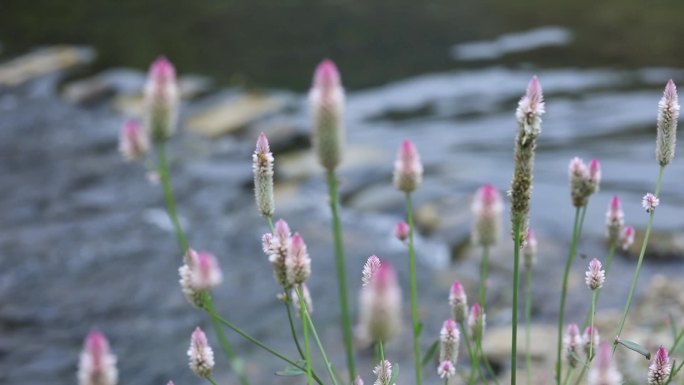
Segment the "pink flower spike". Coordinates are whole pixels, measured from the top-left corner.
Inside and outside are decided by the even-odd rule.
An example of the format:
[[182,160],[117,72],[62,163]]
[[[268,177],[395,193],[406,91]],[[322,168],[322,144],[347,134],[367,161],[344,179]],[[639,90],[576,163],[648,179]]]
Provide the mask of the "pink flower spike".
[[596,350],[599,344],[600,338],[598,330],[596,327],[592,328],[591,326],[587,326],[582,336],[582,339],[584,347],[585,355],[589,356],[591,350],[592,355],[596,355]]
[[623,249],[623,250],[627,250],[633,244],[635,240],[635,231],[634,227],[630,226],[626,226],[628,227],[625,227],[621,236],[620,242]]
[[357,375],[354,381],[354,384],[352,385],[364,385],[364,383],[360,376],[358,375]]
[[[395,271],[389,262],[382,261],[376,271],[370,275],[368,284],[361,288],[359,300],[359,324],[357,328],[357,337],[366,344],[378,341],[388,341],[401,331],[402,323],[401,308],[402,302],[401,291]],[[368,266],[377,266],[373,259],[369,258]],[[377,267],[369,267],[368,271],[373,270]]]
[[582,344],[582,341],[577,324],[572,323],[568,326],[566,334],[564,338],[563,343],[566,355],[567,360],[569,364],[573,368],[577,366],[578,362],[579,354],[579,349]]
[[653,361],[649,367],[648,374],[648,385],[664,385],[668,381],[670,374],[672,366],[669,361],[670,359],[667,350],[661,345],[657,351],[655,357]]
[[647,211],[645,212],[650,213],[654,211],[655,209],[659,204],[659,200],[656,196],[651,193],[648,193],[643,197],[642,202],[642,207]]
[[481,307],[477,302],[471,308],[468,317],[468,325],[470,329],[471,335],[474,341],[481,341],[483,337],[486,321],[486,317]]
[[526,135],[533,137],[535,137],[539,135],[541,131],[541,117],[545,112],[545,108],[543,94],[541,86],[537,76],[533,76],[528,85],[526,93],[519,102],[516,112],[516,117]]
[[451,307],[454,319],[458,322],[465,322],[467,317],[467,297],[465,292],[460,282],[455,280],[451,287],[449,295],[449,303]]
[[313,81],[314,82],[314,86],[319,87],[323,90],[328,90],[332,88],[340,85],[340,75],[336,65],[332,60],[328,59],[324,59],[316,68]]
[[304,283],[311,273],[311,261],[306,246],[300,234],[296,232],[292,238],[285,263],[286,264],[288,281],[290,285],[296,285]]
[[440,362],[449,361],[453,364],[455,364],[457,360],[460,340],[460,333],[457,325],[455,321],[450,318],[443,323],[443,326],[440,332],[440,341],[439,360]]
[[165,140],[175,131],[176,127],[180,94],[176,78],[175,70],[170,61],[164,57],[160,57],[154,61],[150,67],[146,84],[144,89],[146,110],[145,111],[145,124],[147,132],[155,142]]
[[601,170],[600,163],[597,159],[592,159],[588,165],[588,182],[592,189],[592,193],[598,192],[601,179]]
[[585,282],[588,287],[592,290],[596,290],[601,288],[605,281],[605,272],[602,268],[602,264],[598,259],[594,258],[589,264],[588,269],[585,274]]
[[616,244],[620,237],[624,224],[624,213],[621,206],[621,202],[618,196],[613,196],[610,202],[608,209],[606,213],[606,231],[608,239],[611,244]]
[[474,219],[471,237],[472,244],[483,246],[491,246],[496,244],[499,240],[502,224],[503,201],[499,192],[493,185],[488,184],[479,188],[476,192],[471,208]]
[[109,343],[103,333],[93,329],[88,335],[84,343],[84,347],[80,357],[78,375],[79,385],[116,385],[118,378],[118,372],[116,366],[116,357],[110,351]]
[[175,69],[172,63],[164,56],[159,56],[151,65],[149,71],[149,77],[153,80],[159,82],[171,81],[175,81],[175,75],[176,77]]
[[140,124],[135,120],[129,120],[122,126],[119,141],[119,150],[125,159],[129,161],[137,160],[146,155],[150,148],[149,140],[146,133]]
[[274,158],[270,150],[268,140],[264,133],[261,133],[257,139],[255,151],[252,156],[254,183],[255,199],[257,207],[262,216],[270,218],[274,215],[274,186],[273,184],[274,172],[273,168]]
[[173,381],[170,381],[166,384],[169,385],[174,385]]
[[344,150],[345,128],[343,117],[345,105],[345,93],[341,84],[340,75],[334,63],[327,59],[319,64],[314,73],[313,84],[309,92],[309,98],[313,130],[312,143],[320,164],[328,171],[334,170],[342,162]]
[[575,157],[570,161],[569,168],[569,178],[571,183],[580,179],[584,180],[588,178],[589,174],[588,168],[581,158]]
[[438,374],[441,379],[451,378],[451,377],[455,376],[456,372],[456,369],[454,365],[451,361],[445,360],[440,363],[438,367]]
[[362,285],[367,286],[373,281],[376,274],[380,268],[381,262],[379,258],[375,255],[371,255],[368,259],[364,265],[362,273]]
[[410,230],[409,226],[406,222],[402,221],[401,221],[396,224],[394,231],[394,234],[397,239],[403,242],[407,240],[409,236]]
[[417,150],[413,143],[409,140],[404,140],[399,148],[394,166],[394,172],[393,179],[395,187],[399,190],[405,192],[411,192],[418,188],[422,181],[423,167]]
[[658,106],[657,125],[656,154],[656,158],[661,166],[665,166],[671,162],[675,154],[676,137],[680,106],[678,102],[678,98],[675,83],[670,79],[667,84]]
[[214,365],[214,356],[212,348],[209,345],[205,334],[200,327],[196,327],[191,336],[191,342],[187,354],[189,358],[189,366],[191,369],[197,376],[205,378],[211,376]]
[[376,379],[375,385],[394,385],[391,383],[392,377],[392,364],[387,360],[382,361],[374,368],[373,372],[377,377],[377,381]]
[[201,290],[207,290],[218,285],[222,282],[222,273],[219,267],[216,257],[212,254],[204,251],[193,254],[194,260],[193,267],[191,268],[192,272],[192,283],[195,288]]
[[276,222],[275,227],[275,232],[274,234],[278,241],[282,244],[288,243],[291,236],[291,232],[289,226],[285,220],[281,219]]
[[587,383],[589,385],[620,385],[622,382],[622,376],[616,368],[612,358],[612,352],[611,343],[603,342],[599,345],[596,357],[596,364],[591,367],[588,374]]

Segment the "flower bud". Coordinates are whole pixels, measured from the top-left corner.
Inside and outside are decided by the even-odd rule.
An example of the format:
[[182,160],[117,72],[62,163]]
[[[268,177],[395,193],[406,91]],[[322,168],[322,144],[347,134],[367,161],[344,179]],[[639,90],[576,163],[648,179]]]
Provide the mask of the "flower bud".
[[368,259],[363,268],[362,275],[362,286],[368,286],[372,282],[375,275],[380,268],[381,262],[379,258],[375,255],[371,255]]
[[476,303],[471,308],[468,317],[468,323],[470,331],[473,341],[482,341],[483,336],[486,323],[486,316],[483,310],[480,305]]
[[523,260],[523,264],[526,269],[532,269],[535,264],[536,264],[537,256],[538,243],[534,231],[529,228],[522,247]]
[[383,261],[367,286],[363,286],[360,292],[358,337],[365,343],[380,341],[386,342],[401,332],[401,290],[393,267],[388,262]]
[[374,368],[373,373],[378,377],[374,385],[396,385],[391,383],[392,377],[392,367],[391,363],[387,360],[383,360]]
[[115,385],[118,380],[118,372],[116,366],[116,356],[111,353],[108,341],[104,335],[100,331],[92,330],[85,339],[83,350],[80,356],[78,372],[77,374],[79,385]]
[[129,161],[135,161],[145,156],[148,152],[150,147],[149,140],[146,133],[137,121],[133,120],[129,120],[122,126],[119,141],[119,150],[124,158]]
[[[305,283],[302,283],[300,287],[303,295],[303,299],[307,310],[310,315],[313,311],[312,300],[310,295],[310,291]],[[293,288],[291,291],[292,304],[293,303],[297,312],[298,317],[301,309],[299,296],[297,291]]]
[[585,282],[589,289],[594,290],[600,289],[603,285],[605,281],[605,272],[602,268],[602,264],[598,259],[594,258],[589,264],[588,269],[585,273]]
[[596,327],[592,328],[591,326],[587,326],[582,337],[585,355],[586,354],[588,358],[591,352],[594,356],[600,341],[599,333]]
[[473,227],[471,235],[471,241],[474,245],[487,246],[494,246],[498,241],[500,236],[502,219],[503,205],[501,196],[496,188],[491,185],[484,185],[477,190],[471,208],[474,219]]
[[589,162],[588,169],[588,180],[587,180],[590,190],[592,194],[598,192],[601,179],[601,170],[599,160],[593,159]]
[[567,361],[570,366],[574,368],[577,367],[579,356],[579,352],[582,342],[577,324],[570,324],[567,329],[567,332],[564,338],[563,343]]
[[394,166],[393,182],[396,188],[401,191],[409,193],[417,189],[422,182],[423,168],[417,149],[410,140],[404,140],[400,146]]
[[666,349],[661,345],[657,351],[652,363],[649,367],[648,374],[648,385],[663,385],[667,383],[670,375],[672,366],[669,361],[670,361],[668,353]]
[[342,160],[345,131],[343,120],[345,97],[344,90],[341,85],[340,76],[336,66],[331,60],[326,59],[319,64],[314,74],[313,85],[309,93],[309,98],[311,107],[313,123],[313,144],[321,164],[328,171],[334,170]]
[[290,284],[287,272],[286,262],[291,242],[291,233],[288,224],[282,218],[275,223],[275,232],[272,234],[268,233],[263,235],[262,240],[262,246],[266,255],[267,255],[272,266],[275,280],[283,289],[290,289]]
[[526,135],[533,137],[538,136],[541,132],[541,115],[545,113],[545,108],[543,95],[541,87],[537,77],[533,76],[528,85],[526,93],[519,102],[516,112],[516,118],[521,126]]
[[291,286],[304,283],[311,273],[311,260],[308,253],[306,245],[299,233],[295,233],[292,238],[285,263],[286,265],[288,281]]
[[213,254],[203,251],[199,253],[190,248],[184,257],[185,264],[179,268],[180,284],[184,295],[189,303],[199,308],[203,308],[203,294],[208,290],[218,285],[222,282],[222,275],[216,258]]
[[606,214],[606,220],[607,236],[610,244],[615,244],[618,242],[622,230],[624,225],[624,213],[621,206],[621,202],[618,196],[613,196],[609,205],[608,210]]
[[656,196],[651,193],[647,193],[642,199],[642,207],[647,211],[645,212],[650,213],[654,211],[655,209],[659,204],[659,200]]
[[452,362],[447,360],[448,361],[441,361],[438,367],[438,374],[441,379],[451,378],[451,377],[455,376],[456,372],[456,368]]
[[635,239],[635,231],[634,227],[630,226],[626,226],[628,227],[625,227],[622,233],[620,240],[620,244],[623,250],[627,250],[634,243]]
[[587,381],[587,385],[620,385],[622,382],[622,377],[613,362],[611,343],[603,342],[599,345],[596,357],[596,364],[592,366],[589,370]]
[[675,154],[676,134],[680,107],[678,103],[678,97],[675,84],[672,80],[669,80],[665,88],[663,96],[660,101],[658,106],[657,129],[656,158],[661,166],[665,166],[671,162]]
[[465,292],[460,282],[455,280],[451,287],[449,295],[449,303],[452,310],[453,317],[456,322],[460,323],[466,321],[467,316],[468,312],[467,306],[467,297]]
[[364,385],[364,383],[360,376],[358,375],[357,375],[354,381],[353,385]]
[[569,168],[569,177],[572,201],[575,207],[582,207],[587,204],[587,199],[592,192],[592,188],[589,182],[589,171],[582,159],[575,157],[570,161]]
[[214,365],[214,356],[212,348],[209,345],[205,334],[201,328],[197,327],[191,336],[190,346],[187,354],[189,358],[189,366],[193,373],[200,377],[206,378],[211,376]]
[[147,80],[145,87],[145,99],[146,109],[145,116],[146,128],[149,134],[155,142],[165,140],[175,132],[177,122],[179,99],[179,92],[177,83],[175,70],[172,64],[164,57],[159,57],[154,61],[150,67]]
[[409,236],[410,232],[410,230],[409,226],[406,222],[402,221],[401,221],[396,224],[394,231],[394,234],[397,239],[403,242],[407,240]]
[[254,184],[256,205],[262,216],[267,217],[272,217],[274,213],[274,203],[273,182],[274,172],[273,168],[274,158],[270,150],[267,138],[262,132],[258,138],[256,145],[256,149],[252,157],[253,162]]
[[444,362],[451,362],[451,368],[455,367],[458,356],[458,351],[460,339],[460,334],[455,321],[450,319],[445,321],[440,332],[440,346],[439,357],[440,365],[438,368],[438,373],[441,378],[446,378],[454,375],[453,371],[449,370],[449,366],[443,367]]

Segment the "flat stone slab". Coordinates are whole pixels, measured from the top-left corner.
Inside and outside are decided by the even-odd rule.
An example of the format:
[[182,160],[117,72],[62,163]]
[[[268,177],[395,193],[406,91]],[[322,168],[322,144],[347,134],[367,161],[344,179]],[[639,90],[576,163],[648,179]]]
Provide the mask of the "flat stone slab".
[[13,59],[7,62],[0,64],[0,87],[9,87],[16,86],[33,79],[49,74],[88,64],[94,60],[96,55],[94,50],[86,47],[68,46],[54,46],[43,48]]

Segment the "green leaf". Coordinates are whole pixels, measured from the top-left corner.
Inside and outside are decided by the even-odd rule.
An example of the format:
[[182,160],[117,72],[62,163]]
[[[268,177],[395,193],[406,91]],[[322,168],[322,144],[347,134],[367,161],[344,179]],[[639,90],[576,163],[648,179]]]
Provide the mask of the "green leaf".
[[295,376],[306,375],[306,372],[294,366],[290,365],[288,365],[282,370],[276,372],[275,374],[279,376]]
[[423,358],[422,362],[422,366],[425,366],[430,362],[437,352],[439,345],[439,340],[435,340],[433,344],[430,345]]
[[644,347],[637,343],[632,341],[620,339],[616,341],[618,342],[617,343],[622,345],[629,349],[638,353],[642,355],[648,360],[650,360],[651,356],[650,352],[644,348]]

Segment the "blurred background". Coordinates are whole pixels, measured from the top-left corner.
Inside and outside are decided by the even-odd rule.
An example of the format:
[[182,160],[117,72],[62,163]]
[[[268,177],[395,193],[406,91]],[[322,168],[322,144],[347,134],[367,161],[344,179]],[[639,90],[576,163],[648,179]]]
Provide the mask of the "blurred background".
[[[406,248],[392,236],[393,225],[404,216],[403,196],[390,185],[393,158],[402,138],[414,140],[426,166],[425,185],[415,194],[419,233],[419,281],[425,348],[436,338],[441,323],[449,314],[446,299],[450,282],[459,278],[474,297],[480,251],[468,248],[471,194],[481,185],[490,182],[505,192],[510,182],[515,107],[532,74],[539,76],[548,104],[538,148],[531,223],[540,238],[540,254],[534,282],[533,313],[539,338],[553,338],[560,280],[569,242],[573,214],[567,184],[567,163],[575,156],[600,159],[604,171],[601,191],[591,198],[580,254],[605,258],[604,215],[611,195],[621,195],[628,223],[642,231],[648,218],[639,205],[643,194],[654,189],[658,168],[654,158],[656,107],[667,79],[682,82],[684,2],[623,0],[556,2],[529,0],[431,1],[191,1],[1,0],[0,7],[0,251],[0,383],[72,384],[83,337],[93,327],[107,334],[119,359],[121,384],[198,383],[185,364],[189,335],[196,324],[210,328],[206,319],[186,303],[176,283],[180,259],[163,205],[160,187],[149,181],[144,166],[125,163],[116,149],[120,124],[141,112],[141,89],[148,65],[159,55],[166,55],[176,66],[184,99],[179,133],[171,140],[172,172],[181,216],[194,248],[213,251],[221,261],[226,281],[214,295],[222,313],[260,339],[293,355],[284,311],[275,298],[277,288],[259,242],[267,227],[254,208],[250,157],[259,131],[269,135],[276,158],[276,213],[304,236],[313,257],[314,318],[336,364],[343,365],[329,221],[323,173],[310,153],[307,95],[314,67],[325,57],[337,62],[347,93],[348,148],[340,176],[349,275],[354,307],[362,262],[372,253],[388,259],[397,267],[407,292]],[[670,313],[680,320],[684,301],[682,289],[684,163],[678,157],[666,170],[654,238],[648,252],[629,329],[633,339],[652,347],[658,342]],[[510,321],[511,242],[505,242],[493,255],[486,351],[499,374],[508,372],[504,334]],[[618,254],[599,306],[599,318],[609,324],[624,303],[637,249]],[[301,378],[271,377],[284,365],[231,334],[255,383],[301,384]],[[588,260],[579,258],[572,271],[568,321],[581,322],[591,300],[581,280]],[[404,338],[388,344],[389,357],[400,363],[405,384],[412,378],[408,326]],[[218,350],[217,378],[221,384],[238,383]],[[370,381],[371,353],[359,348],[359,363]],[[551,368],[543,346],[536,354],[541,368]],[[435,372],[427,370],[428,383],[438,383]]]

